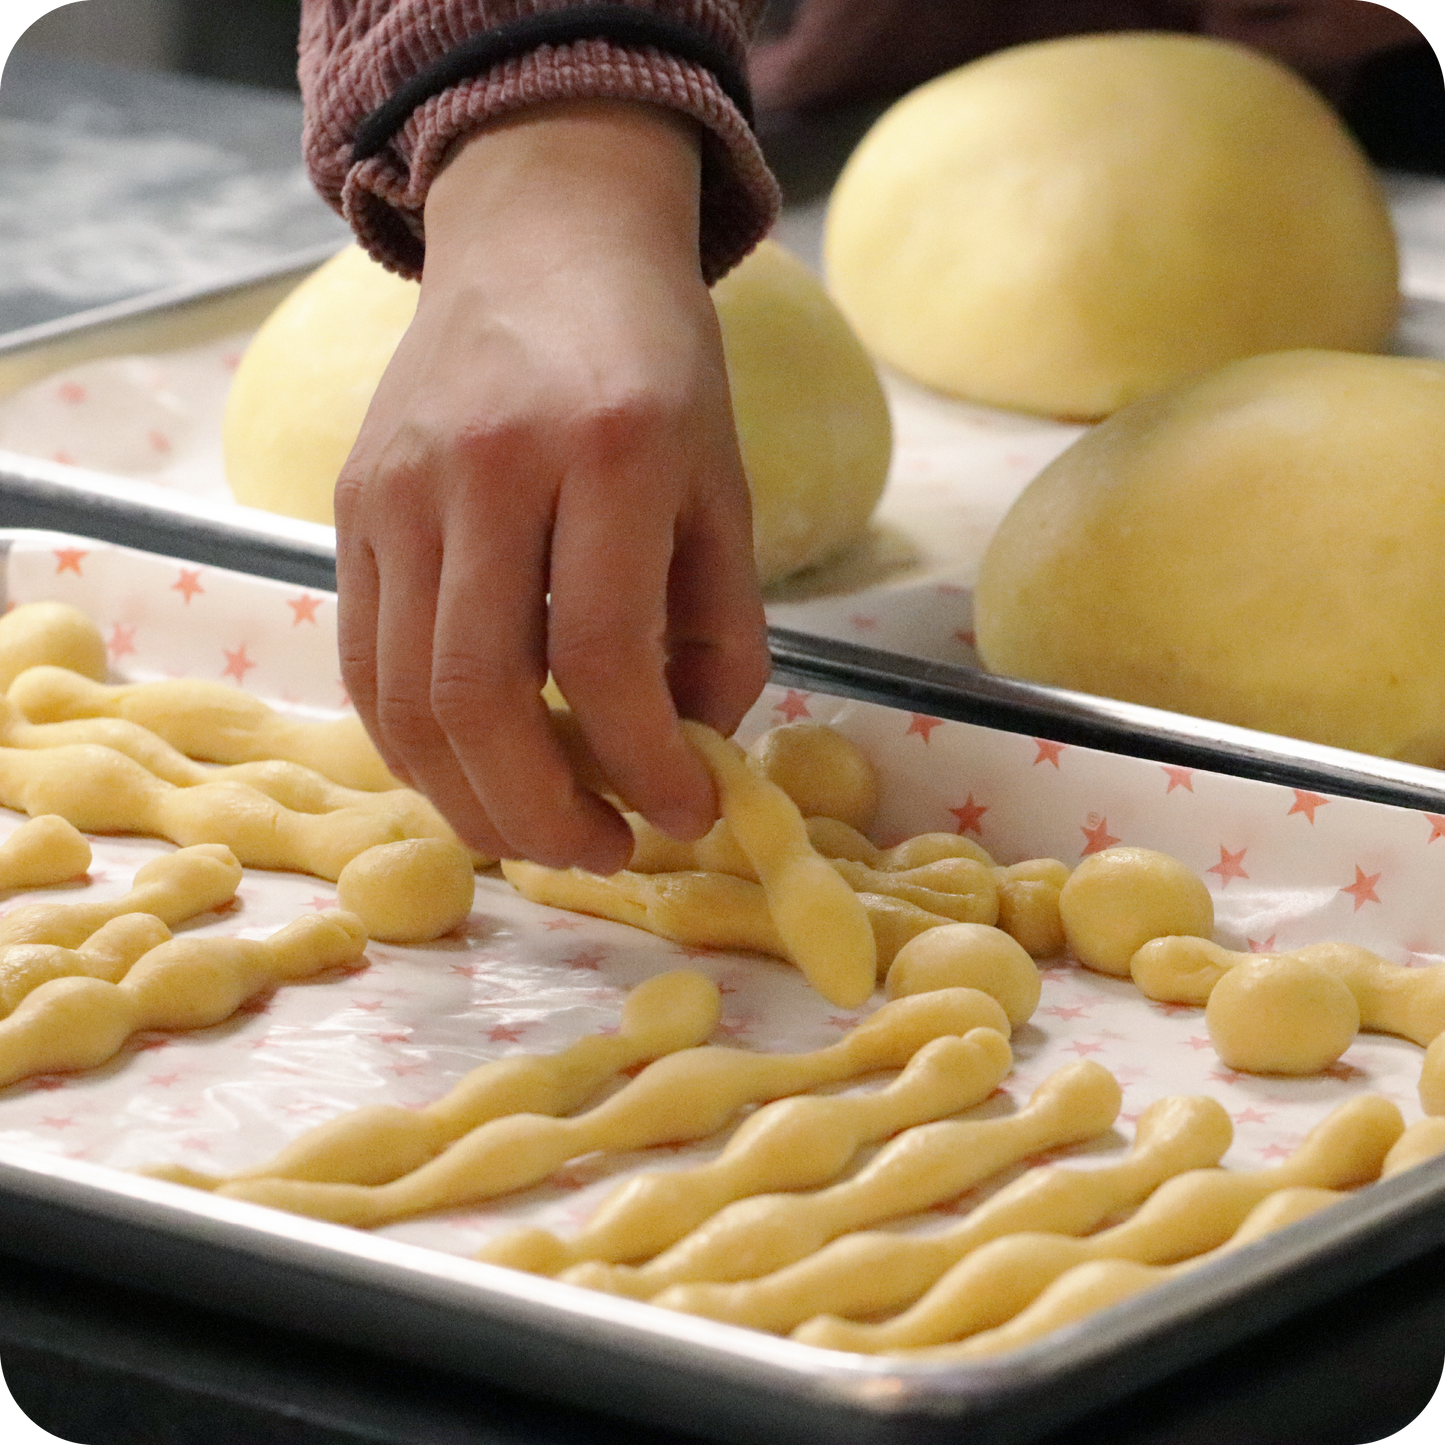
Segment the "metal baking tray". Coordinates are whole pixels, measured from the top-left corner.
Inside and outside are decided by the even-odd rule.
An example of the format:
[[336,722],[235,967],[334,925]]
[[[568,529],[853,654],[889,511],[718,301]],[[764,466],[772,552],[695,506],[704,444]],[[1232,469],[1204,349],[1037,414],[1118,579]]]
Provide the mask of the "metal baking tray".
[[[0,1147],[0,1251],[96,1276],[550,1398],[719,1439],[821,1445],[917,1445],[966,1438],[975,1445],[1015,1445],[1102,1407],[1432,1250],[1445,1240],[1445,1157],[1359,1192],[1333,1208],[1006,1357],[965,1366],[840,1354],[495,1267],[392,1239],[281,1214],[92,1164],[5,1146]],[[1389,802],[1421,811],[1440,811],[1445,792],[1346,753],[1303,760],[1266,738],[1191,738],[1188,721],[1129,710],[1091,741],[1128,740],[1142,757],[1177,748],[1197,766]],[[895,658],[839,655],[787,637],[774,639],[779,680],[904,710],[1016,718],[1030,739],[1039,720],[1083,731],[1101,724],[1069,714],[1067,698],[957,692],[952,677],[899,667]],[[242,561],[248,541],[211,532],[207,545]]]

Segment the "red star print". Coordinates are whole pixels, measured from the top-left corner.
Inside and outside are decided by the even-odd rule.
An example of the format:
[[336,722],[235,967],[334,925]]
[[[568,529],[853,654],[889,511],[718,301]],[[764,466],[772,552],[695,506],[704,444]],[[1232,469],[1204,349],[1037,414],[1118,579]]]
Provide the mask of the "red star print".
[[1069,1051],[1073,1051],[1081,1057],[1094,1053],[1101,1052],[1103,1048],[1103,1044],[1080,1041],[1076,1041],[1065,1046]]
[[56,387],[55,395],[61,401],[70,405],[77,405],[85,402],[88,395],[87,389],[82,385],[73,381],[67,381]]
[[137,652],[135,641],[136,626],[126,626],[117,623],[113,626],[112,634],[107,646],[112,658],[118,659]]
[[708,947],[695,945],[678,945],[672,950],[676,955],[689,960],[695,960],[712,956],[717,950]]
[[1083,857],[1106,850],[1122,840],[1118,837],[1109,834],[1106,817],[1092,827],[1081,826],[1080,831],[1084,833],[1087,842],[1082,851]]
[[51,459],[58,463],[66,465],[76,465],[76,460],[74,454],[63,448],[59,448],[52,452]]
[[1248,951],[1252,953],[1272,953],[1275,949],[1277,935],[1272,934],[1264,940],[1246,939]]
[[1331,801],[1328,797],[1304,790],[1294,789],[1295,801],[1288,811],[1287,815],[1304,814],[1312,826],[1315,821],[1315,813],[1319,807],[1326,805]]
[[183,1105],[173,1106],[164,1111],[168,1116],[177,1119],[194,1118],[201,1112],[201,1105],[197,1103],[189,1103]]
[[1234,1085],[1242,1082],[1245,1076],[1239,1072],[1227,1069],[1210,1071],[1208,1076],[1211,1080],[1221,1083]]
[[1235,1124],[1256,1123],[1264,1123],[1268,1121],[1269,1115],[1252,1108],[1247,1108],[1232,1115]]
[[583,926],[580,919],[563,917],[543,920],[543,928],[549,931],[556,931],[560,930],[573,931]]
[[483,971],[480,965],[471,963],[449,964],[449,970],[452,974],[470,979],[477,979]]
[[352,1004],[356,1009],[367,1012],[376,1012],[382,1009],[383,1005],[383,1000],[378,999],[372,1000],[353,999]]
[[789,722],[811,717],[807,699],[811,694],[791,689],[786,692],[784,700],[774,706],[773,711]]
[[607,958],[607,951],[603,949],[584,950],[564,960],[567,965],[575,968],[587,970],[598,970],[602,961]]
[[876,629],[879,625],[879,620],[875,617],[859,614],[855,614],[849,618],[851,626],[856,630],[863,631],[870,631]]
[[53,554],[57,560],[56,576],[69,571],[78,576],[83,576],[81,565],[84,558],[88,555],[88,551],[84,549],[68,548],[55,549]]
[[176,1071],[168,1074],[152,1075],[147,1077],[147,1083],[168,1088],[181,1081],[182,1075]]
[[387,1066],[388,1071],[399,1077],[420,1073],[424,1066],[421,1062],[398,1062]]
[[958,629],[953,632],[954,639],[970,649],[976,649],[976,632],[971,629]]
[[912,713],[912,719],[905,735],[920,735],[926,744],[931,741],[931,732],[942,724],[943,720],[925,715]]
[[1288,1158],[1293,1151],[1281,1144],[1274,1143],[1257,1150],[1259,1157],[1269,1159],[1281,1159]]
[[303,622],[316,623],[316,613],[323,599],[304,594],[295,599],[288,599],[287,605],[294,611],[293,626],[299,625]]
[[203,594],[205,590],[200,581],[200,570],[181,568],[177,581],[172,586],[170,590],[176,590],[182,594],[184,602],[188,605],[194,596],[198,594]]
[[1221,880],[1221,886],[1227,886],[1234,878],[1248,879],[1249,875],[1242,867],[1242,860],[1248,851],[1247,847],[1233,854],[1220,844],[1220,862],[1206,871],[1217,875]]
[[1380,881],[1382,874],[1367,875],[1356,865],[1354,883],[1341,888],[1340,892],[1350,895],[1354,898],[1354,911],[1358,912],[1367,902],[1381,902],[1375,891],[1375,885]]
[[378,1041],[391,1044],[407,1042],[412,1032],[409,1028],[398,1031],[384,1032],[375,1035]]
[[221,675],[234,677],[238,683],[244,682],[245,672],[258,665],[247,657],[246,645],[242,643],[240,647],[234,651],[222,649],[228,663]]
[[1195,1050],[1206,1049],[1212,1047],[1212,1041],[1206,1036],[1190,1036],[1186,1041],[1189,1046]]
[[77,1120],[70,1116],[47,1116],[39,1120],[42,1126],[54,1129],[61,1129],[77,1126]]
[[1056,1005],[1040,1010],[1045,1014],[1058,1018],[1063,1021],[1076,1020],[1087,1016],[1087,1009],[1079,1006],[1066,1006]]
[[1445,816],[1437,815],[1423,814],[1431,826],[1431,833],[1426,843],[1433,843],[1436,839],[1445,837]]
[[1167,765],[1161,765],[1168,780],[1166,791],[1166,796],[1174,791],[1177,787],[1193,793],[1192,778],[1193,769]]
[[1037,750],[1033,763],[1034,766],[1046,763],[1058,770],[1060,766],[1058,758],[1066,745],[1060,743],[1037,738],[1033,739]]
[[525,1031],[525,1025],[508,1026],[504,1025],[498,1025],[489,1030],[487,1034],[488,1040],[492,1042],[518,1042]]
[[308,908],[318,911],[323,911],[336,908],[337,898],[315,895],[304,905]]
[[960,807],[947,810],[955,817],[957,823],[956,832],[961,835],[971,832],[981,834],[981,819],[989,810],[989,806],[977,804],[970,792],[967,797],[965,804]]

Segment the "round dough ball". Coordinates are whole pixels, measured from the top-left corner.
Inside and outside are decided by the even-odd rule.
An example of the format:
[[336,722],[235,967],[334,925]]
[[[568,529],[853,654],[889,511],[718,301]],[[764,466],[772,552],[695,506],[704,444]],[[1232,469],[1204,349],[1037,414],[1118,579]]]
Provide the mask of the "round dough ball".
[[872,765],[849,739],[824,724],[798,721],[776,727],[763,734],[750,750],[769,779],[787,793],[805,817],[823,817],[839,821],[862,833],[874,817],[878,800],[877,778]]
[[1013,1028],[1029,1020],[1041,997],[1041,976],[1031,957],[1013,938],[999,929],[981,924],[962,922],[930,928],[904,944],[896,954],[886,976],[885,991],[889,999],[954,987],[969,987],[987,994],[1000,1004]]
[[1419,1099],[1424,1113],[1431,1116],[1445,1116],[1445,1034],[1440,1034],[1427,1048],[1424,1055],[1418,1088]]
[[1123,846],[1103,850],[1084,859],[1073,871],[1059,893],[1059,914],[1070,951],[1088,969],[1128,978],[1131,958],[1144,944],[1156,938],[1181,935],[1209,938],[1214,922],[1212,899],[1202,880],[1176,858],[1154,850]]
[[[721,329],[741,451],[753,498],[755,556],[764,584],[826,560],[862,535],[883,489],[892,450],[888,407],[872,363],[820,283],[804,264],[774,243],[765,242],[712,291]],[[239,366],[228,398],[223,435],[227,478],[238,501],[315,522],[331,523],[333,486],[354,442],[377,384],[414,313],[419,289],[352,246],[325,264],[287,297],[257,333]]]
[[474,902],[475,880],[471,856],[459,844],[439,838],[415,838],[382,844],[363,851],[343,867],[337,881],[338,904],[361,919],[369,937],[382,942],[413,944],[433,940],[460,926],[467,918]]
[[1010,511],[985,553],[974,602],[979,651],[994,672],[1432,766],[1445,766],[1445,590],[1438,579],[1445,532],[1445,362],[1297,351],[1237,362],[1182,388],[1135,404],[1079,440],[1031,483]]
[[17,605],[0,617],[0,691],[5,691],[20,673],[33,666],[49,665],[63,667],[96,681],[103,681],[107,675],[107,654],[103,638],[93,622],[78,608],[59,602],[40,601]]
[[878,121],[847,164],[830,204],[825,241],[826,276],[835,298],[873,354],[927,385],[977,402],[1064,418],[1088,419],[1234,358],[1291,347],[1378,350],[1392,332],[1398,305],[1397,253],[1389,214],[1368,162],[1324,100],[1293,73],[1243,46],[1195,36],[1124,33],[1053,40],[1004,50],[939,78],[906,96]]
[[1360,1010],[1353,993],[1338,977],[1300,959],[1265,956],[1232,967],[1213,988],[1205,1011],[1206,1026],[1219,1058],[1230,1068],[1246,1072],[1298,1075],[1316,1074],[1337,1060],[1355,1040],[1360,1024]]

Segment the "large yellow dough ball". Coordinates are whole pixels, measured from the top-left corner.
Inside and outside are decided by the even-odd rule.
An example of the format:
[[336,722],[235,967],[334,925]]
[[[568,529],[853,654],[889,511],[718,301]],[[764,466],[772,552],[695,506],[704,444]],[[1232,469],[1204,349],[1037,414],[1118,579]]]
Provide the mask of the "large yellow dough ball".
[[1378,350],[1391,332],[1397,308],[1397,257],[1389,215],[1366,160],[1325,102],[1291,72],[1246,48],[1197,36],[1130,33],[1047,41],[1005,50],[932,81],[890,108],[865,138],[842,173],[828,215],[824,260],[832,293],[874,355],[929,386],[989,405],[1075,419],[1098,418],[1143,395],[1237,357],[1292,347]]
[[1308,352],[1260,357],[1232,364],[1188,386],[1134,404],[1076,442],[1024,491],[989,544],[975,600],[978,649],[995,672],[1433,766],[1445,766],[1445,588],[1439,583],[1445,532],[1445,362]]
[[[755,554],[761,579],[766,583],[821,562],[862,534],[881,493],[890,461],[891,433],[887,404],[872,363],[816,277],[784,248],[766,242],[714,288],[743,459],[753,495]],[[225,465],[233,493],[243,504],[330,524],[334,483],[359,431],[374,390],[415,310],[419,287],[384,270],[357,247],[349,247],[303,282],[264,323],[238,368],[227,405],[224,430]]]

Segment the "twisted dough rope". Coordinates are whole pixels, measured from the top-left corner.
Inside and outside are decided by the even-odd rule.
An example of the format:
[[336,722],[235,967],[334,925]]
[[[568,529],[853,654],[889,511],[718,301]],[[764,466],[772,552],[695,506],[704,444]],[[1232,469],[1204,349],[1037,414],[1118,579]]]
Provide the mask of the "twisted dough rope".
[[766,1191],[819,1188],[841,1173],[861,1148],[913,1125],[943,1117],[978,1103],[997,1087],[996,1051],[972,1035],[935,1038],[914,1055],[895,1082],[872,1095],[800,1095],[764,1105],[741,1124],[717,1159],[688,1169],[649,1171],[629,1179],[603,1201],[585,1227],[568,1241],[542,1230],[521,1229],[489,1242],[476,1258],[542,1274],[555,1274],[586,1259],[610,1262],[642,1260],[656,1255],[732,1201]]
[[618,1034],[585,1036],[552,1056],[518,1055],[484,1063],[467,1073],[447,1094],[418,1110],[389,1105],[368,1106],[345,1113],[302,1134],[265,1163],[229,1176],[213,1176],[171,1165],[146,1169],[144,1173],[209,1190],[236,1181],[268,1178],[365,1185],[385,1184],[422,1166],[457,1139],[490,1120],[517,1113],[563,1115],[579,1107],[622,1070],[704,1042],[720,1018],[721,1000],[715,983],[693,970],[677,970],[649,979],[631,991],[623,1006]]
[[1181,1174],[1162,1184],[1127,1222],[1082,1239],[1039,1230],[1001,1236],[960,1258],[910,1308],[893,1319],[877,1325],[850,1323],[824,1315],[794,1330],[794,1339],[835,1349],[878,1354],[954,1340],[1000,1326],[1022,1311],[1062,1274],[1089,1260],[1125,1260],[1158,1266],[1190,1258],[1221,1246],[1261,1201],[1282,1189],[1302,1186],[1346,1190],[1378,1179],[1389,1151],[1405,1131],[1398,1108],[1379,1096],[1363,1096],[1340,1107],[1312,1131],[1294,1155],[1277,1166],[1243,1173],[1207,1168]]
[[0,889],[17,891],[53,885],[81,877],[88,871],[92,858],[90,845],[77,829],[62,818],[52,815],[41,815],[25,822],[0,843]]
[[1283,953],[1263,954],[1237,953],[1199,937],[1160,937],[1138,949],[1131,963],[1131,975],[1145,996],[1159,1001],[1206,1005],[1214,986],[1226,972],[1240,965],[1272,959],[1294,959],[1329,973],[1345,984],[1358,1002],[1361,1029],[1398,1035],[1426,1048],[1445,1030],[1445,966],[1410,968],[1398,966],[1363,948],[1345,943],[1316,943]]
[[1120,1162],[1087,1170],[1054,1165],[1034,1167],[974,1209],[959,1223],[940,1233],[925,1235],[869,1232],[844,1235],[815,1253],[760,1278],[732,1284],[703,1283],[675,1286],[653,1297],[652,1303],[677,1311],[780,1333],[824,1313],[857,1318],[904,1308],[920,1297],[960,1259],[988,1241],[1029,1228],[1064,1235],[1084,1235],[1108,1219],[1140,1204],[1161,1182],[1189,1170],[1217,1164],[1232,1141],[1232,1125],[1221,1104],[1204,1096],[1176,1096],[1156,1101],[1140,1116],[1130,1154]]
[[152,859],[136,871],[130,891],[114,899],[65,903],[42,903],[20,906],[0,918],[0,944],[41,943],[76,949],[105,924],[123,914],[148,913],[170,926],[215,908],[233,898],[242,876],[241,865],[228,847],[207,842]]
[[[945,1033],[962,1034],[977,1028],[1007,1030],[1007,1021],[995,1001],[971,990],[948,990],[886,1006],[831,1047],[804,1054],[750,1054],[719,1046],[690,1049],[659,1058],[616,1094],[584,1114],[563,1120],[526,1113],[496,1119],[470,1132],[425,1165],[389,1183],[371,1187],[261,1178],[222,1186],[218,1193],[341,1223],[372,1227],[419,1213],[477,1202],[538,1184],[567,1160],[596,1150],[625,1151],[703,1138],[721,1128],[742,1106],[905,1063],[922,1044]],[[993,1044],[1000,1079],[1010,1067],[1009,1049],[1001,1036]]]
[[0,1026],[0,1085],[37,1073],[92,1068],[113,1058],[132,1034],[147,1029],[190,1030],[223,1022],[247,999],[263,989],[359,961],[367,941],[358,920],[344,912],[333,911],[300,918],[262,942],[236,938],[175,938],[147,952],[116,984],[88,976],[62,977],[37,987]]
[[212,681],[185,679],[107,686],[62,667],[40,666],[25,670],[8,685],[8,698],[33,723],[104,717],[125,719],[145,727],[189,757],[229,764],[280,759],[304,764],[340,785],[365,791],[389,791],[403,786],[388,771],[355,714],[328,721],[302,721],[286,718],[242,690]]
[[139,958],[171,937],[170,929],[158,918],[146,913],[122,914],[104,924],[75,950],[44,943],[12,944],[0,948],[0,1018],[11,1013],[35,989],[56,978],[83,975],[117,983]]
[[241,782],[211,782],[181,788],[160,779],[130,758],[102,745],[78,744],[36,751],[0,748],[0,803],[31,814],[56,813],[90,833],[136,833],[162,837],[182,845],[219,841],[230,847],[243,865],[303,872],[334,882],[345,864],[367,848],[400,839],[406,830],[394,814],[369,808],[344,808],[325,814],[297,813]]
[[[992,1120],[952,1120],[918,1126],[902,1133],[852,1178],[810,1195],[761,1195],[729,1205],[664,1253],[642,1266],[581,1264],[563,1273],[563,1280],[641,1299],[652,1299],[670,1286],[697,1281],[726,1282],[762,1276],[813,1252],[845,1232],[924,1210],[961,1193],[1030,1153],[1096,1138],[1112,1125],[1122,1101],[1119,1086],[1105,1068],[1083,1060],[1052,1073],[1016,1115]],[[915,1002],[935,996],[924,994],[902,1002]]]

